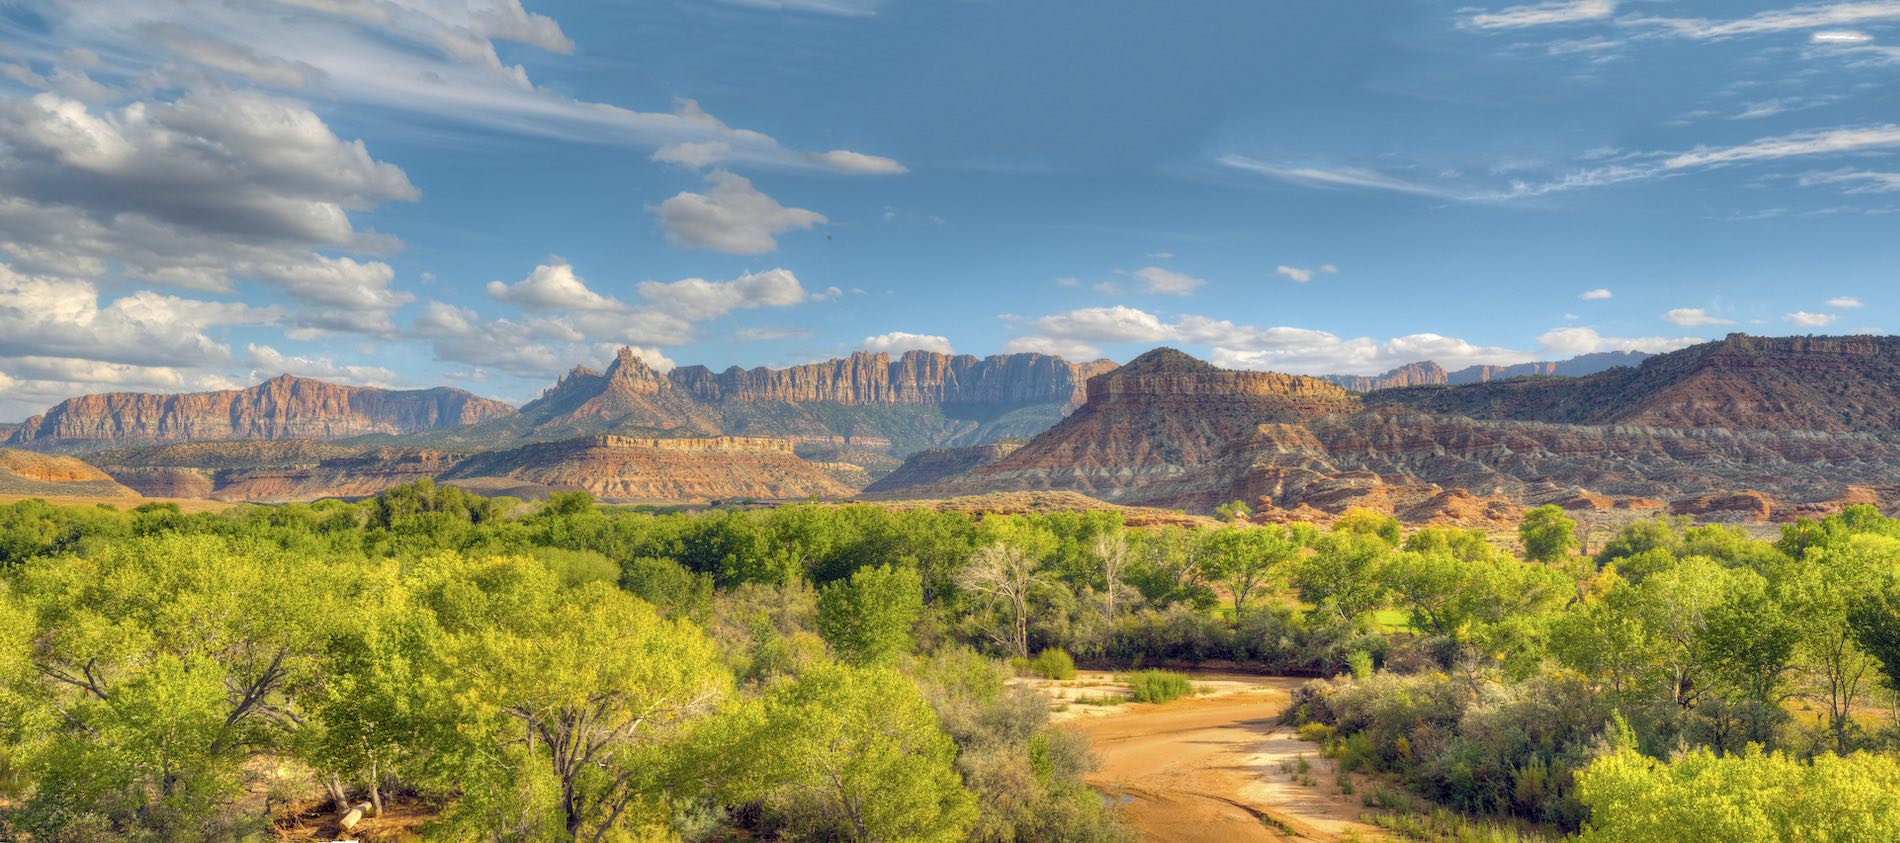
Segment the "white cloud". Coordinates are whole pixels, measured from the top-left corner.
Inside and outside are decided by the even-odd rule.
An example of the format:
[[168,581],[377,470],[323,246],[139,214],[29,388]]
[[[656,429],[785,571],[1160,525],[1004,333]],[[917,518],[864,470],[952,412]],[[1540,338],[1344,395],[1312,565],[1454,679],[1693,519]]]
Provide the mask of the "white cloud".
[[891,175],[907,173],[908,169],[898,161],[890,158],[844,150],[833,150],[821,153],[807,153],[810,159],[821,163],[835,171],[848,174],[883,175]]
[[1458,191],[1398,178],[1369,169],[1357,167],[1323,167],[1307,165],[1275,164],[1239,155],[1229,154],[1217,159],[1222,165],[1310,187],[1368,189],[1439,198],[1456,199],[1468,198]]
[[1614,0],[1557,0],[1553,2],[1508,7],[1495,12],[1476,12],[1464,21],[1467,25],[1482,29],[1511,29],[1607,20],[1614,14],[1617,4]]
[[1849,30],[1818,31],[1811,35],[1810,42],[1816,44],[1841,45],[1864,44],[1873,40],[1872,36],[1864,32]]
[[698,321],[723,315],[734,310],[767,307],[787,307],[805,302],[808,296],[796,276],[787,269],[775,269],[743,275],[733,281],[719,282],[690,278],[672,282],[642,281],[637,286],[639,293],[659,311],[690,321]]
[[804,230],[828,221],[824,215],[806,209],[788,208],[754,188],[749,180],[726,171],[715,171],[707,177],[712,189],[706,194],[682,192],[649,209],[657,214],[669,242],[682,247],[706,249],[733,254],[760,254],[777,248],[776,236],[790,230]]
[[1703,308],[1685,308],[1673,308],[1664,313],[1661,318],[1665,321],[1684,327],[1730,325],[1736,324],[1733,320],[1717,317],[1707,313]]
[[852,17],[874,15],[878,0],[718,0],[727,4],[779,11],[803,12]]
[[734,341],[745,342],[795,340],[810,340],[814,335],[812,331],[802,329],[766,326],[743,329],[734,333],[733,337]]
[[[609,103],[581,100],[534,84],[523,66],[504,63],[494,42],[511,41],[559,54],[571,51],[572,43],[552,18],[524,11],[519,0],[482,0],[463,4],[434,0],[233,0],[216,4],[215,15],[202,4],[140,0],[89,0],[62,4],[46,43],[78,44],[113,57],[116,69],[130,78],[144,72],[160,88],[191,80],[243,81],[283,89],[320,89],[326,98],[513,133],[656,150],[685,143],[724,142],[719,162],[852,173],[895,173],[903,168],[889,159],[847,151],[807,152],[787,148],[765,133],[726,126],[686,100],[673,112],[636,110]],[[796,0],[785,7],[814,10],[864,7],[858,0]]]
[[1863,302],[1857,297],[1847,296],[1842,296],[1827,300],[1826,304],[1831,307],[1841,309],[1853,309],[1860,308],[1864,306]]
[[226,326],[271,324],[281,317],[280,311],[234,303],[183,299],[147,291],[128,294],[102,304],[98,290],[91,282],[23,275],[0,263],[0,356],[56,357],[144,366],[200,366],[230,360],[229,348],[207,334],[210,329]]
[[1805,173],[1799,177],[1798,183],[1804,187],[1822,185],[1841,185],[1847,194],[1900,192],[1900,172],[1886,172],[1846,169],[1840,169],[1835,171]]
[[1662,164],[1663,169],[1670,170],[1715,166],[1737,163],[1888,148],[1900,146],[1900,125],[1885,124],[1876,126],[1858,127],[1799,133],[1761,139],[1750,143],[1728,147],[1699,147],[1666,159]]
[[947,354],[955,353],[947,337],[936,335],[928,335],[897,331],[865,338],[860,346],[867,351],[897,354],[912,350],[919,350]]
[[125,281],[198,291],[229,292],[239,277],[277,288],[303,305],[289,319],[306,327],[387,335],[394,332],[392,311],[412,297],[393,289],[394,271],[387,263],[321,254],[314,250],[379,251],[396,245],[391,238],[355,230],[348,213],[420,196],[400,167],[373,159],[361,141],[343,141],[303,105],[252,92],[192,90],[172,101],[135,102],[116,109],[100,109],[50,93],[0,103],[0,250],[27,271],[89,280],[121,275]]
[[1596,288],[1579,294],[1577,297],[1582,300],[1607,300],[1613,298],[1613,292],[1607,288]]
[[1078,278],[1071,276],[1066,276],[1055,279],[1055,284],[1059,286],[1073,288],[1079,286],[1080,282]]
[[1784,315],[1784,320],[1794,325],[1806,327],[1819,327],[1829,325],[1837,321],[1838,316],[1834,314],[1827,314],[1802,311],[1796,311]]
[[390,387],[400,379],[394,371],[384,367],[363,365],[337,364],[325,357],[294,356],[283,354],[271,346],[252,343],[247,345],[245,362],[251,367],[250,378],[254,381],[266,379],[283,373],[366,386]]
[[1147,293],[1180,296],[1184,297],[1193,295],[1196,290],[1208,282],[1203,279],[1155,266],[1151,266],[1135,271],[1133,275],[1144,282],[1144,287]]
[[1842,2],[1805,5],[1783,10],[1766,11],[1744,18],[1722,21],[1698,18],[1632,17],[1619,21],[1620,25],[1635,27],[1652,27],[1677,36],[1698,39],[1716,39],[1900,20],[1900,3],[1889,0],[1874,0],[1870,2]]
[[1451,369],[1474,364],[1507,364],[1611,350],[1669,351],[1702,341],[1692,337],[1606,338],[1590,327],[1561,328],[1541,335],[1539,348],[1529,351],[1479,344],[1434,333],[1419,333],[1381,340],[1368,337],[1343,338],[1329,332],[1289,326],[1251,326],[1189,314],[1171,322],[1133,307],[1083,308],[1031,319],[1005,317],[1021,326],[1027,334],[1008,342],[1005,351],[1034,351],[1080,360],[1101,355],[1101,343],[1176,344],[1207,347],[1209,360],[1224,367],[1272,370],[1304,374],[1375,374],[1405,364],[1431,359]]
[[1109,296],[1120,296],[1123,291],[1120,285],[1112,281],[1102,281],[1091,286],[1092,290],[1098,293]]
[[1307,283],[1320,274],[1330,275],[1339,273],[1338,266],[1331,264],[1324,264],[1314,269],[1311,269],[1286,265],[1278,265],[1275,270],[1276,274],[1299,283]]
[[611,298],[594,292],[564,259],[554,256],[546,263],[538,266],[524,279],[512,285],[497,280],[489,282],[486,287],[487,293],[496,300],[513,303],[530,312],[546,312],[584,309],[625,311],[625,305]]

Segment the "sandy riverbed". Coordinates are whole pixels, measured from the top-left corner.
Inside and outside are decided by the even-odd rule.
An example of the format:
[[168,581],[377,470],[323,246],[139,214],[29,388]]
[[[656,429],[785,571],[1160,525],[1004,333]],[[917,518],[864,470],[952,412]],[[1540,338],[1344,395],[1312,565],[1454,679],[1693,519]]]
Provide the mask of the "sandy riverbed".
[[[1122,802],[1124,819],[1151,841],[1249,841],[1334,840],[1350,832],[1365,840],[1384,840],[1378,830],[1357,820],[1363,809],[1359,797],[1339,794],[1332,760],[1321,757],[1315,744],[1299,740],[1277,720],[1289,702],[1289,694],[1303,679],[1224,676],[1196,677],[1208,693],[1160,705],[1071,706],[1057,714],[1088,739],[1102,765],[1087,782]],[[1112,692],[1109,677],[1084,675],[1072,683],[1037,683],[1054,697]],[[1302,757],[1311,768],[1303,775],[1296,771]]]

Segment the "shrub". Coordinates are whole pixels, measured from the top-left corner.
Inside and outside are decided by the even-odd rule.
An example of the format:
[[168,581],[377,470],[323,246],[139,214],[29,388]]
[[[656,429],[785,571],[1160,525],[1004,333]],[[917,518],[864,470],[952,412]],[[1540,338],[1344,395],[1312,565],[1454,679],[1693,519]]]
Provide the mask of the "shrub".
[[1127,675],[1124,679],[1130,687],[1133,700],[1137,702],[1152,703],[1166,702],[1192,694],[1192,684],[1187,676],[1176,672],[1157,670],[1143,670]]
[[1074,661],[1068,652],[1060,648],[1043,649],[1034,659],[1029,660],[1027,667],[1030,672],[1045,679],[1060,680],[1074,679],[1076,672]]

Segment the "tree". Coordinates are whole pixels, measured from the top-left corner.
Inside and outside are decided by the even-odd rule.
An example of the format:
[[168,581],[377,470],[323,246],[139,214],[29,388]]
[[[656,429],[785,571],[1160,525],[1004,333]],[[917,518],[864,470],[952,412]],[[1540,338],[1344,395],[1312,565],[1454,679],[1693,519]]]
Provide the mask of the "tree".
[[739,716],[747,725],[719,740],[728,747],[745,746],[755,757],[737,795],[743,798],[770,797],[783,802],[814,839],[828,839],[822,828],[829,825],[852,841],[959,841],[975,817],[975,806],[954,765],[957,749],[917,687],[905,676],[887,668],[857,668],[836,665],[815,667],[795,681],[779,686],[756,707]]
[[1028,658],[1028,622],[1031,596],[1048,585],[1030,557],[1012,545],[998,542],[978,551],[960,575],[959,584],[963,589],[989,601],[1007,614],[1009,626],[1001,641],[1013,656]]
[[1534,561],[1552,563],[1564,558],[1575,552],[1580,545],[1576,533],[1576,523],[1568,517],[1562,509],[1554,505],[1544,505],[1528,511],[1520,525],[1519,532],[1520,539],[1525,549],[1526,557]]
[[90,825],[173,838],[211,836],[233,817],[221,810],[238,791],[241,763],[252,753],[283,747],[305,714],[297,694],[312,674],[327,624],[339,619],[318,587],[339,573],[324,561],[295,558],[266,543],[202,535],[164,534],[115,542],[82,557],[33,559],[18,572],[12,597],[31,634],[26,685],[16,685],[30,703],[19,722],[32,725],[23,759],[39,785],[22,812],[21,827],[47,839],[59,838],[61,828]]
[[1295,583],[1302,599],[1338,620],[1351,623],[1384,603],[1385,588],[1378,575],[1394,547],[1382,533],[1338,529],[1319,540],[1315,553],[1308,556],[1295,567]]
[[1396,517],[1389,514],[1362,508],[1355,508],[1347,511],[1334,523],[1333,533],[1348,533],[1376,537],[1390,547],[1399,547],[1403,534],[1402,526]]
[[1863,595],[1854,601],[1850,609],[1849,622],[1854,631],[1857,643],[1879,663],[1883,685],[1892,693],[1900,696],[1900,594],[1890,585],[1886,591]]
[[1112,621],[1117,617],[1121,599],[1135,591],[1124,581],[1129,564],[1130,552],[1127,538],[1120,529],[1097,534],[1094,545],[1094,554],[1101,564],[1103,579],[1104,614]]
[[[520,829],[522,837],[602,840],[664,819],[670,807],[651,777],[667,766],[659,761],[685,724],[706,713],[730,691],[731,681],[707,635],[687,621],[663,619],[650,605],[602,582],[564,589],[538,561],[518,558],[472,563],[441,560],[422,596],[449,634],[445,659],[460,709],[452,719],[459,724],[441,751],[456,757],[460,798],[448,814],[451,825],[487,833],[498,827]],[[548,829],[536,818],[551,815],[558,825]]]
[[1240,623],[1255,592],[1267,583],[1286,565],[1299,557],[1301,549],[1282,528],[1275,526],[1225,528],[1207,533],[1204,537],[1210,574],[1227,588],[1233,604],[1235,624]]
[[834,582],[824,587],[820,593],[817,623],[819,631],[840,659],[854,665],[890,664],[909,654],[913,646],[912,629],[923,607],[921,578],[914,569],[885,566],[860,568],[847,582]]
[[1254,512],[1244,501],[1235,500],[1215,507],[1215,515],[1219,520],[1229,523],[1248,520]]
[[1596,760],[1577,776],[1577,796],[1590,812],[1579,840],[1585,843],[1674,843],[1696,839],[1761,843],[1797,840],[1900,840],[1900,802],[1891,797],[1900,790],[1900,759],[1862,753],[1843,758],[1822,754],[1809,763],[1781,753],[1767,754],[1753,745],[1741,754],[1719,757],[1706,749],[1695,749],[1670,762],[1656,761],[1626,747]]
[[1881,588],[1892,565],[1895,541],[1880,535],[1856,536],[1829,546],[1809,548],[1805,559],[1780,586],[1788,596],[1783,600],[1800,631],[1800,645],[1797,651],[1820,691],[1816,695],[1825,708],[1837,752],[1847,751],[1852,723],[1851,710],[1859,699],[1862,685],[1875,662],[1861,646],[1850,613],[1856,600]]

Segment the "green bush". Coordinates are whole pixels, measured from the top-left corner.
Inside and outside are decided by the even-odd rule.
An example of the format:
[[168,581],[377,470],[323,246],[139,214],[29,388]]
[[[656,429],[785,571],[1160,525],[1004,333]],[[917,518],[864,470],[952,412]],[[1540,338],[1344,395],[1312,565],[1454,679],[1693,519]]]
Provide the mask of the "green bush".
[[1029,672],[1046,679],[1059,680],[1073,679],[1076,674],[1074,660],[1068,652],[1060,648],[1049,648],[1043,650],[1034,658],[1030,660],[1027,665]]
[[1123,679],[1131,688],[1132,699],[1137,702],[1152,703],[1165,702],[1189,695],[1193,692],[1191,681],[1186,675],[1176,672],[1157,670],[1143,670],[1128,675]]

